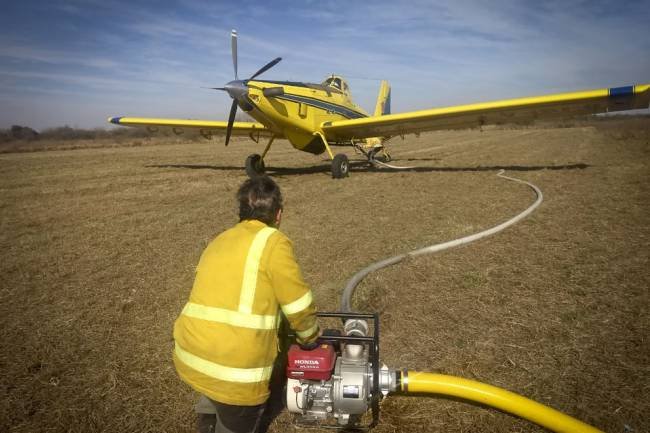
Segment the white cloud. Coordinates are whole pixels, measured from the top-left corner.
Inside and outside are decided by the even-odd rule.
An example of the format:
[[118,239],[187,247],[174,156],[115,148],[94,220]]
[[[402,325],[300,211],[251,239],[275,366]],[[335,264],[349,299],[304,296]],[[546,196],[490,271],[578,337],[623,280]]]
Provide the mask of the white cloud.
[[22,44],[15,44],[7,43],[0,46],[0,56],[22,61],[37,62],[41,62],[56,65],[73,65],[84,66],[101,69],[102,68],[114,68],[118,66],[118,62],[108,57],[88,57],[84,55],[54,49],[44,48]]

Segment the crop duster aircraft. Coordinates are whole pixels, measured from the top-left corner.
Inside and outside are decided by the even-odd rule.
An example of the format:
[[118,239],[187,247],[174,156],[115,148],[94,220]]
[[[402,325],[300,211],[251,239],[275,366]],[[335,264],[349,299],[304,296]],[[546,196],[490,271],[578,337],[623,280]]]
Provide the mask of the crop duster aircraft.
[[[262,153],[249,155],[245,164],[246,173],[252,177],[265,172],[264,159],[275,139],[285,138],[298,150],[318,155],[326,152],[332,162],[331,171],[334,178],[347,177],[349,165],[347,156],[341,153],[334,155],[332,146],[352,146],[366,156],[371,164],[390,158],[385,146],[387,139],[405,134],[444,129],[460,129],[490,124],[526,121],[537,119],[564,117],[644,108],[648,108],[650,101],[650,84],[585,91],[472,104],[392,114],[390,110],[391,92],[389,84],[382,80],[374,112],[371,116],[353,102],[347,82],[341,76],[331,75],[319,84],[299,82],[260,80],[256,78],[281,61],[279,57],[268,63],[247,79],[238,78],[237,33],[234,29],[231,34],[231,48],[235,79],[217,90],[226,91],[233,100],[228,121],[194,120],[129,117],[110,117],[108,122],[119,125],[145,127],[153,132],[161,128],[170,128],[179,135],[186,129],[194,129],[207,138],[224,131],[226,147],[232,135],[247,135],[257,144],[263,136],[269,139]],[[258,122],[236,122],[235,118],[238,106]]]

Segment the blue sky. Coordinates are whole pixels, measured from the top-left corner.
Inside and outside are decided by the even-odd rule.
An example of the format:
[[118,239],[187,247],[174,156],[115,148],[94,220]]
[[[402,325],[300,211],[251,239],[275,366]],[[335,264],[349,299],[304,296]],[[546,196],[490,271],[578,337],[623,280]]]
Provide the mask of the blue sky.
[[244,78],[278,55],[284,60],[261,77],[319,82],[330,72],[348,77],[356,102],[371,111],[381,78],[391,81],[393,112],[534,95],[650,82],[650,7],[647,1],[514,1],[443,0],[439,1],[243,1],[231,2],[200,0],[170,1],[24,0],[7,2],[0,17],[0,129],[19,124],[41,129],[54,126],[105,127],[108,115],[225,119],[231,101],[225,93],[200,88],[204,86],[221,86],[233,78],[229,35],[232,27],[239,31],[239,73]]

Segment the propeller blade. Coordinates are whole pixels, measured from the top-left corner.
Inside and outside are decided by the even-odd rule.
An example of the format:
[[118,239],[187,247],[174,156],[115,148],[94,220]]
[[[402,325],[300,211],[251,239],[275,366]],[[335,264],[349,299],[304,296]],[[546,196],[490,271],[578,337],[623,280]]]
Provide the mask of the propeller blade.
[[202,87],[200,88],[204,89],[219,90],[225,91],[227,90],[223,87]]
[[259,70],[248,79],[252,80],[258,76],[274,66],[282,60],[282,59],[283,58],[279,57],[275,59],[268,63]]
[[228,145],[232,131],[232,129],[234,122],[237,109],[237,101],[235,98],[232,103],[228,122],[226,134],[225,146],[229,146]]
[[237,42],[237,31],[233,29],[231,32],[231,48],[233,63],[234,70],[235,76],[235,80],[238,80],[238,65]]

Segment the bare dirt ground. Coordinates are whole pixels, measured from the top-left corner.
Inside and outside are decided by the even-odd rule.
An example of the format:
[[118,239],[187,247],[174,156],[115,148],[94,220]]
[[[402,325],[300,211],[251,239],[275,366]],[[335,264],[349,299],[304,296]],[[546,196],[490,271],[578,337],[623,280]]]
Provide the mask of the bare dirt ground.
[[[354,299],[358,310],[380,312],[382,360],[389,366],[459,375],[504,387],[551,406],[609,432],[650,432],[649,258],[650,254],[650,125],[648,119],[594,123],[565,128],[496,129],[433,133],[392,142],[395,164],[419,166],[417,170],[398,172],[369,170],[362,164],[354,165],[349,179],[332,180],[325,159],[297,152],[282,140],[271,151],[267,163],[287,198],[283,229],[293,241],[301,264],[321,310],[336,310],[344,283],[360,268],[381,258],[477,232],[508,219],[531,204],[535,197],[527,187],[495,177],[499,167],[542,188],[546,200],[532,216],[502,233],[465,247],[407,261],[366,278]],[[177,379],[171,362],[172,324],[187,299],[198,257],[211,238],[236,222],[235,191],[246,176],[241,168],[245,157],[262,146],[239,140],[227,148],[217,141],[157,145],[0,154],[0,277],[1,375],[0,430],[15,432],[193,432],[193,392]],[[445,398],[392,396],[382,402],[382,417],[376,432],[539,432],[543,429],[504,413]],[[272,423],[271,432],[297,431],[285,412]]]

